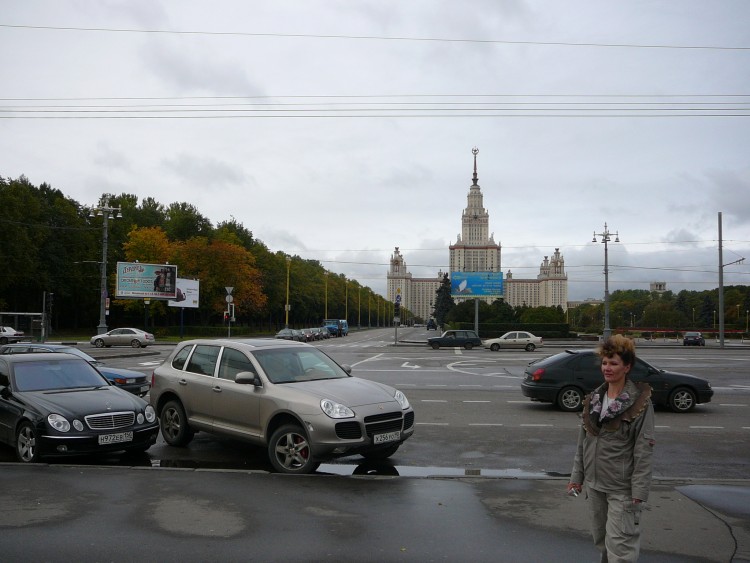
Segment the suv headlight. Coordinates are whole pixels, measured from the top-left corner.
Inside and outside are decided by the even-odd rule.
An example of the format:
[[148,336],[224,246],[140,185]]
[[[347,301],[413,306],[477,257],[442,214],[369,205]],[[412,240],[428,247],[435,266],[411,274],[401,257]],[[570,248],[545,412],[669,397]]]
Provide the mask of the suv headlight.
[[70,423],[66,418],[61,415],[57,414],[51,414],[47,416],[47,420],[51,427],[60,432],[68,432],[70,429]]
[[151,405],[147,405],[145,411],[145,416],[146,420],[150,423],[154,421],[156,417],[155,411],[153,407]]
[[409,402],[405,395],[400,391],[396,390],[394,395],[394,399],[399,403],[403,411],[409,408],[410,406]]
[[331,418],[336,419],[351,418],[355,416],[354,412],[349,407],[340,404],[328,399],[322,399],[320,402],[320,406],[324,413]]

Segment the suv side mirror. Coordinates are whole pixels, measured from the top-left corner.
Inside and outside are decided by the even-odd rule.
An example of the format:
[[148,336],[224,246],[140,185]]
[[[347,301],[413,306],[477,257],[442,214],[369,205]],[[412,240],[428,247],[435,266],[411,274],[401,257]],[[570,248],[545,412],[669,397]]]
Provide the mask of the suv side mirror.
[[252,385],[256,387],[262,386],[261,380],[257,374],[253,372],[246,371],[240,372],[235,376],[235,382],[239,384],[247,384]]

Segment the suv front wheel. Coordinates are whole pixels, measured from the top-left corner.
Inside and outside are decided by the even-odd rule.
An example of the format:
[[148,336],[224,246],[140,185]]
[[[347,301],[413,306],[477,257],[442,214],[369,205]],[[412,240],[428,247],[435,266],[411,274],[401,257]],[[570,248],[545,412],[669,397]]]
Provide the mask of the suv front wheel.
[[307,438],[302,428],[296,424],[287,424],[278,428],[272,435],[268,445],[268,454],[270,462],[277,472],[291,474],[306,474],[314,472],[320,464],[312,459],[312,451]]

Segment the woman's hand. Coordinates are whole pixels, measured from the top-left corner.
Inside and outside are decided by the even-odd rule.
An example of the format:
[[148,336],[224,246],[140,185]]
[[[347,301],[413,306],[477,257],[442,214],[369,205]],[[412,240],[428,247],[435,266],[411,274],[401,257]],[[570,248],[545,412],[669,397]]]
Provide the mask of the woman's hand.
[[571,496],[577,496],[581,493],[582,489],[582,485],[577,483],[572,483],[572,482],[567,485],[567,494]]

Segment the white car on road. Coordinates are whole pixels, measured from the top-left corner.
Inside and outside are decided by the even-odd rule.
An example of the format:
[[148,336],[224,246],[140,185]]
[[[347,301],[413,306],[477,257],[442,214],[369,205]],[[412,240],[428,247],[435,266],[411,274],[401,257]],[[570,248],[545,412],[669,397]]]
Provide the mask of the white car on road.
[[484,340],[483,346],[493,351],[498,351],[502,349],[523,349],[527,351],[533,351],[537,348],[543,347],[543,341],[542,337],[538,337],[528,332],[520,331],[511,331],[497,338]]

